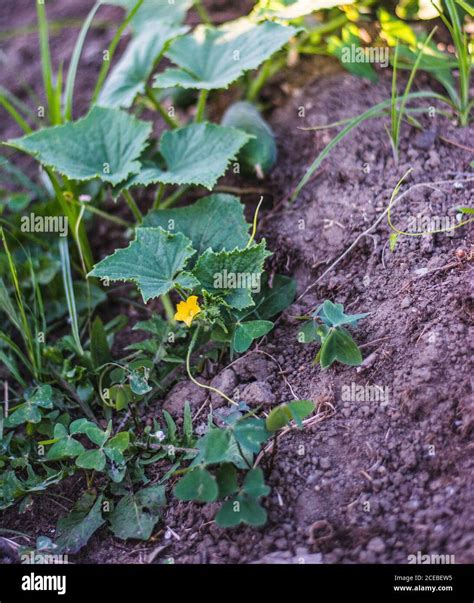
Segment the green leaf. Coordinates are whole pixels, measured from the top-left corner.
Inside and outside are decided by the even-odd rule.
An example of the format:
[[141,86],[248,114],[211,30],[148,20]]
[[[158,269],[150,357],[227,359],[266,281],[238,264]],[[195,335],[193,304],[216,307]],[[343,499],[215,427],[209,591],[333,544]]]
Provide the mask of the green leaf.
[[74,554],[78,552],[86,545],[90,538],[105,522],[102,516],[101,509],[103,496],[98,496],[94,503],[94,498],[86,494],[80,500],[69,515],[59,520],[56,529],[56,538],[55,543],[58,548],[57,551],[61,553]]
[[203,198],[191,205],[181,208],[156,210],[152,211],[145,217],[143,225],[149,227],[161,227],[171,233],[181,233],[191,240],[192,245],[199,257],[206,249],[211,249],[216,252],[223,251],[230,251],[236,248],[243,248],[247,245],[249,238],[249,226],[246,222],[244,214],[244,206],[237,197],[225,194],[214,194]]
[[258,313],[260,318],[267,320],[272,318],[284,310],[293,303],[296,295],[296,283],[295,279],[282,275],[276,275],[273,279],[271,287],[268,284],[267,279],[264,280],[262,290],[255,302],[257,306]]
[[42,420],[42,415],[40,408],[53,409],[53,388],[49,385],[41,385],[25,394],[26,402],[20,405],[6,418],[4,423],[5,427],[11,428],[27,422],[32,423],[38,423]]
[[144,395],[152,390],[152,387],[148,384],[148,380],[143,370],[136,369],[132,371],[129,376],[130,383],[131,389],[134,393],[141,396]]
[[381,34],[390,46],[395,46],[398,41],[402,41],[408,44],[408,45],[416,47],[417,43],[417,38],[412,28],[405,22],[395,16],[390,14],[387,10],[380,8],[377,13],[381,29]]
[[351,366],[356,366],[361,364],[362,360],[362,356],[360,351],[349,332],[341,327],[331,331],[323,343],[320,353],[320,364],[323,369],[329,368],[336,360],[344,364]]
[[265,484],[263,470],[259,467],[258,467],[251,470],[246,474],[243,485],[243,491],[250,496],[256,498],[263,496],[267,496],[270,492],[270,488]]
[[90,342],[91,357],[94,368],[97,369],[111,360],[111,356],[106,333],[102,320],[97,316],[92,323],[91,334],[91,344]]
[[167,440],[172,444],[176,442],[176,437],[177,429],[176,424],[173,419],[171,415],[167,411],[163,409],[163,415],[165,419],[167,426]]
[[117,108],[122,107],[128,108],[132,105],[137,95],[145,93],[145,87],[157,61],[164,51],[168,42],[177,36],[187,32],[187,28],[169,23],[157,21],[152,28],[145,30],[132,39],[123,55],[106,80],[97,102],[100,106]]
[[265,423],[263,419],[249,417],[237,421],[234,428],[234,436],[241,446],[254,453],[259,453],[262,443],[268,439],[271,435],[265,426]]
[[136,493],[125,495],[119,502],[111,514],[109,518],[111,529],[115,536],[123,540],[131,538],[145,540],[149,539],[158,520],[162,509],[166,502],[164,486],[151,486]]
[[297,400],[288,403],[288,407],[293,419],[299,427],[303,426],[302,425],[302,421],[314,411],[315,405],[313,401],[309,400]]
[[197,27],[191,34],[175,40],[165,55],[180,68],[169,68],[163,73],[156,76],[154,85],[159,88],[171,88],[176,86],[187,88],[210,90],[220,88],[226,88],[246,71],[256,68],[284,45],[298,30],[290,26],[285,26],[271,22],[256,24],[244,18],[226,24],[218,28],[202,25]]
[[[134,30],[138,32],[152,28],[164,22],[178,24],[182,23],[186,15],[187,10],[192,6],[194,0],[144,0],[143,4],[138,10],[134,16],[131,23]],[[107,4],[117,5],[123,7],[129,12],[133,9],[138,0],[107,0]]]
[[110,434],[108,430],[104,431],[102,430],[94,424],[93,424],[86,427],[85,432],[90,441],[100,447],[104,445],[108,438]]
[[88,276],[107,278],[113,281],[133,281],[138,287],[145,303],[150,300],[168,292],[173,287],[177,272],[183,269],[187,261],[195,252],[192,248],[188,239],[180,233],[172,235],[160,228],[137,228],[136,233],[136,238],[126,249],[119,249],[96,265]]
[[238,489],[237,471],[234,465],[230,463],[225,463],[220,466],[216,477],[218,485],[219,491],[219,498],[223,498],[230,495],[235,493]]
[[200,502],[213,502],[218,496],[218,488],[216,480],[208,471],[200,467],[196,467],[184,476],[177,484],[174,489],[174,493],[177,498],[184,501],[194,500]]
[[94,106],[87,116],[73,123],[43,129],[23,137],[11,140],[6,144],[34,156],[38,161],[71,179],[85,181],[97,178],[115,185],[126,179],[129,175],[139,173],[141,165],[137,160],[144,148],[152,129],[151,123],[141,121],[120,110]]
[[193,424],[191,408],[189,403],[186,399],[184,406],[183,421],[183,433],[187,444],[191,443],[193,439]]
[[320,337],[318,333],[318,325],[314,319],[309,319],[301,324],[298,329],[297,339],[299,343],[307,344],[316,341],[320,341]]
[[124,452],[128,448],[130,441],[130,436],[129,432],[119,432],[107,442],[107,448],[111,448]]
[[294,418],[287,404],[284,403],[272,409],[268,416],[266,418],[265,424],[268,431],[275,432],[284,427]]
[[257,500],[247,495],[240,495],[228,500],[221,508],[217,514],[215,520],[218,526],[225,528],[235,527],[241,523],[244,523],[256,527],[263,526],[267,520],[267,513],[260,505]]
[[359,56],[365,59],[364,55],[365,51],[362,45],[362,41],[359,34],[359,29],[352,23],[343,27],[342,32],[342,40],[336,36],[329,36],[327,47],[329,54],[338,58],[344,68],[349,72],[357,76],[365,78],[375,83],[378,79],[377,73],[371,64],[366,60],[357,60]]
[[264,240],[257,245],[241,250],[215,252],[208,250],[201,255],[193,271],[193,275],[198,279],[203,289],[212,294],[221,295],[228,304],[234,308],[241,309],[254,305],[252,294],[255,290],[260,288],[260,279],[265,259],[271,254],[266,251]]
[[129,404],[133,401],[133,397],[130,386],[127,384],[116,384],[109,388],[109,395],[110,399],[114,402],[116,410],[119,411],[127,408]]
[[365,313],[350,315],[346,315],[342,304],[335,304],[329,300],[326,300],[318,309],[313,316],[319,316],[327,326],[338,327],[345,324],[354,325],[360,320],[367,317],[370,313]]
[[226,111],[221,121],[222,126],[234,127],[245,132],[253,137],[241,150],[238,157],[238,161],[244,174],[254,176],[261,178],[272,169],[277,160],[277,149],[274,132],[262,116],[258,109],[252,104],[246,101],[238,101],[230,106]]
[[76,465],[81,468],[86,469],[93,469],[97,471],[102,471],[105,467],[106,462],[106,458],[105,453],[100,449],[95,450],[88,450],[84,452],[76,458]]
[[230,447],[231,434],[229,430],[214,428],[209,431],[205,438],[203,462],[209,464],[218,463],[227,460]]
[[252,16],[258,19],[272,19],[291,20],[299,18],[320,10],[333,8],[333,7],[351,3],[355,0],[259,0],[253,10]]
[[68,435],[67,429],[61,424],[59,423],[55,425],[54,432],[54,439],[58,439],[59,441],[53,444],[48,451],[46,458],[48,460],[58,460],[64,458],[69,458],[78,456],[85,450],[83,445],[72,437],[72,435]]
[[166,171],[155,164],[147,164],[141,171],[119,187],[117,191],[135,186],[147,186],[157,183],[183,185],[193,185],[204,186],[211,191],[220,176],[224,175],[230,161],[236,158],[238,151],[249,141],[249,136],[242,131],[214,124],[200,123],[164,132],[160,140],[160,151],[166,163]]
[[237,324],[235,330],[232,343],[234,350],[238,353],[242,353],[248,350],[254,340],[265,335],[271,331],[273,327],[272,321],[256,320]]

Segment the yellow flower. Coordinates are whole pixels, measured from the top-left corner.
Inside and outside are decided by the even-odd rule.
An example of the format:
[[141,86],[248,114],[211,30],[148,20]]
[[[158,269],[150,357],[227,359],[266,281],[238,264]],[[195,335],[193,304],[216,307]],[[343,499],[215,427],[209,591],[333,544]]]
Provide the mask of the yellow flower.
[[174,320],[183,321],[189,328],[195,316],[201,312],[200,306],[197,301],[198,300],[198,296],[191,296],[185,301],[181,301],[177,306],[177,311],[174,317]]

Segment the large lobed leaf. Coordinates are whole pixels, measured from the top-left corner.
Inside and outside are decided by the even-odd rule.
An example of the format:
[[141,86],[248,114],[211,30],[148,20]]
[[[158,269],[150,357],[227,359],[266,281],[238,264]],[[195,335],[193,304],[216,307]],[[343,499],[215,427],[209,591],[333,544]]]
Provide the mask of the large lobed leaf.
[[237,197],[226,194],[213,194],[198,201],[192,205],[186,207],[166,210],[153,210],[145,217],[144,226],[155,227],[161,227],[171,233],[181,233],[191,240],[193,247],[200,256],[205,250],[210,249],[216,252],[224,250],[228,251],[246,246],[249,239],[249,226],[246,222],[244,214],[244,207]]
[[158,182],[166,184],[182,185],[187,184],[201,185],[211,190],[217,182],[218,178],[224,174],[230,161],[236,158],[237,152],[251,139],[248,135],[237,129],[207,123],[205,124],[196,124],[163,133],[160,142],[160,151],[166,163],[167,169],[163,171],[158,165],[152,164],[145,167],[136,175],[120,186],[119,190],[136,186],[147,186]]
[[117,250],[110,256],[98,263],[88,275],[91,276],[110,279],[112,281],[134,281],[140,289],[145,302],[166,293],[173,287],[177,273],[183,269],[187,261],[195,252],[192,248],[188,239],[180,233],[173,235],[160,228],[139,228],[136,232],[136,239],[126,248]]
[[96,104],[107,107],[123,107],[127,108],[131,106],[136,96],[145,92],[146,83],[151,74],[156,63],[164,51],[168,42],[174,38],[186,32],[187,28],[171,23],[156,22],[149,30],[145,30],[132,39],[120,60],[110,74],[105,83],[98,100]]
[[[267,251],[265,241],[243,250],[223,251],[217,253],[209,250],[200,255],[192,274],[197,278],[203,289],[212,294],[221,295],[229,305],[239,310],[254,305],[252,298],[252,285],[259,281],[265,260],[271,253]],[[235,285],[231,282],[233,277],[235,281]]]
[[180,68],[170,68],[155,77],[155,86],[159,88],[169,88],[177,86],[185,88],[210,90],[220,88],[226,88],[246,71],[256,68],[285,44],[298,30],[290,26],[285,26],[268,21],[261,24],[254,23],[248,19],[242,18],[217,28],[203,25],[199,26],[190,34],[174,41],[165,55]]
[[142,164],[137,160],[144,148],[152,129],[151,123],[141,121],[120,110],[94,106],[86,117],[72,123],[43,129],[23,137],[11,140],[7,144],[37,158],[41,163],[74,180],[85,181],[97,178],[115,185],[127,178],[131,174],[138,173]]

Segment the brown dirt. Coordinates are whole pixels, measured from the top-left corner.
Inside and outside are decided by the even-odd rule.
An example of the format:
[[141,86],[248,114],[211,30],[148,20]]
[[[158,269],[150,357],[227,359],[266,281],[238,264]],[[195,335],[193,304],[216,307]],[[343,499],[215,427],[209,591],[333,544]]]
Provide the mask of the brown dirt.
[[[435,137],[431,141],[406,125],[402,130],[400,164],[395,166],[383,120],[369,121],[341,142],[291,208],[281,204],[335,131],[303,132],[299,127],[334,122],[357,114],[389,96],[389,82],[384,73],[376,86],[333,69],[317,78],[310,69],[306,81],[266,90],[267,97],[287,98],[270,116],[279,141],[279,161],[265,186],[278,209],[267,208],[261,233],[276,252],[271,265],[297,278],[301,298],[284,314],[277,328],[261,346],[232,365],[239,394],[248,382],[264,382],[271,388],[276,404],[296,397],[316,400],[321,421],[301,432],[295,431],[282,438],[268,480],[273,492],[264,502],[270,516],[266,528],[222,531],[212,521],[216,507],[174,502],[169,505],[150,543],[117,542],[104,530],[94,536],[87,548],[72,561],[95,563],[142,563],[157,547],[165,547],[154,559],[155,564],[171,557],[177,563],[311,562],[316,563],[406,563],[408,555],[422,553],[454,555],[456,563],[474,562],[473,455],[474,406],[469,383],[470,265],[467,257],[472,249],[468,228],[421,238],[401,238],[393,254],[388,248],[389,229],[384,221],[337,266],[308,292],[304,293],[359,234],[366,230],[385,209],[397,180],[412,166],[404,190],[417,183],[468,178],[469,164],[474,158],[471,152]],[[358,369],[337,365],[325,372],[311,365],[316,349],[296,342],[298,324],[294,317],[319,305],[325,299],[343,303],[350,312],[372,312],[354,333],[367,361]],[[415,188],[393,213],[396,224],[404,225],[412,215],[445,216],[453,206],[473,204],[473,183],[456,186],[449,184]],[[10,509],[2,520],[30,534],[51,535],[61,510],[45,497],[39,497],[30,511],[20,518]],[[432,120],[422,118],[426,127],[459,145],[472,146],[473,128],[458,128],[439,114]],[[344,387],[352,384],[383,387],[389,398],[383,401],[344,399]],[[74,500],[83,484],[73,477],[62,492]],[[305,107],[305,117],[299,117],[299,107]]]

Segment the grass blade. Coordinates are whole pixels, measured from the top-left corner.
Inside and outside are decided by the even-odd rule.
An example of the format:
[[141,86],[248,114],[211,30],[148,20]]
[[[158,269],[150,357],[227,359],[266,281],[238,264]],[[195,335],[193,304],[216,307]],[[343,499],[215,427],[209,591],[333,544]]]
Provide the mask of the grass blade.
[[102,0],[97,0],[83,24],[75,45],[68,72],[65,91],[65,99],[64,116],[66,121],[72,120],[73,104],[73,99],[74,89],[77,71],[80,58],[87,34],[89,30],[96,13],[102,4]]
[[[390,98],[378,104],[351,120],[341,132],[334,137],[316,158],[306,172],[304,176],[295,188],[290,198],[290,202],[294,202],[304,187],[312,177],[323,161],[340,141],[344,139],[347,134],[356,127],[368,119],[381,116],[386,110],[392,106],[393,99]],[[408,95],[406,99],[429,98],[435,98],[444,102],[446,97],[433,92],[417,92]],[[397,97],[396,102],[400,101],[402,97]],[[311,131],[311,128],[306,129]]]
[[104,59],[93,94],[91,104],[95,104],[99,95],[109,70],[114,54],[124,31],[143,3],[144,0],[138,0],[134,7],[127,16],[117,30],[111,42],[107,52],[107,60]]
[[67,239],[64,238],[59,241],[60,258],[63,281],[69,316],[70,317],[72,334],[75,342],[78,353],[82,356],[84,353],[80,340],[77,311],[76,307],[71,268]]
[[44,88],[48,105],[48,111],[49,119],[52,125],[58,125],[61,121],[61,116],[57,112],[54,101],[55,93],[53,82],[53,74],[50,51],[49,40],[48,25],[44,3],[40,2],[36,2],[39,34],[40,48],[41,64]]

